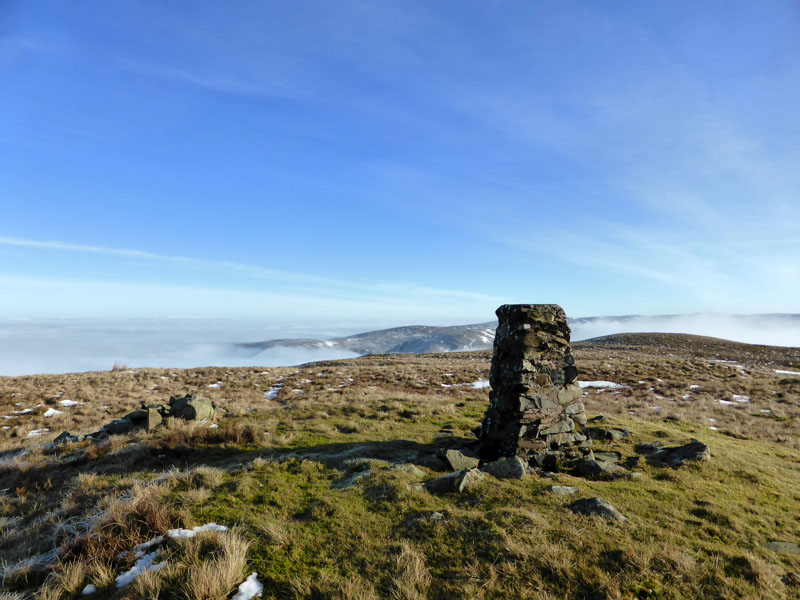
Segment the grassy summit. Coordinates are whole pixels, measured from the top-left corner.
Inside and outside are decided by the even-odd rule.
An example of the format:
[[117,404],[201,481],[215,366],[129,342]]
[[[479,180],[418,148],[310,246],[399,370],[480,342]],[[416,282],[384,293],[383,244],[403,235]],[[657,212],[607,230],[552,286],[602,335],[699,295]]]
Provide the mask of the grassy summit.
[[[0,597],[77,598],[89,583],[98,589],[87,598],[230,598],[247,575],[256,572],[266,598],[769,598],[800,597],[800,555],[791,552],[800,538],[800,443],[797,436],[800,396],[800,351],[665,334],[636,334],[574,344],[581,381],[611,381],[625,387],[584,389],[588,416],[604,414],[609,424],[632,431],[630,438],[600,445],[631,458],[638,443],[682,444],[695,437],[711,446],[713,460],[672,469],[641,460],[638,480],[592,481],[565,474],[508,481],[488,477],[466,493],[435,496],[414,485],[449,471],[439,455],[456,441],[471,438],[488,404],[488,389],[472,385],[488,376],[490,353],[374,356],[286,369],[119,370],[111,372],[0,379],[3,428],[0,432],[0,552],[5,576]],[[85,434],[139,406],[189,392],[210,396],[219,408],[213,423],[170,421],[161,429],[48,448],[42,445],[64,430]],[[629,519],[622,525],[573,514],[568,507],[575,499],[594,496],[608,500]],[[136,564],[134,547],[161,535],[165,540],[140,552],[157,551],[162,566],[117,589],[116,578]],[[187,530],[212,522],[228,528],[170,537],[169,530]],[[577,486],[578,494],[564,499],[545,491],[551,485]]]

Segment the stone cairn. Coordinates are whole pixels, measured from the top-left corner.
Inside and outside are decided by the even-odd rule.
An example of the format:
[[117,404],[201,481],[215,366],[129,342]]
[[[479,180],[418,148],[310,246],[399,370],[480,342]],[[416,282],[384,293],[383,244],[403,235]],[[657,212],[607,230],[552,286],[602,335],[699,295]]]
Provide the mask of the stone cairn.
[[502,305],[496,311],[499,321],[495,339],[490,375],[490,405],[484,417],[479,434],[482,463],[519,455],[530,467],[552,471],[571,467],[588,453],[591,442],[582,432],[586,421],[583,404],[579,402],[581,390],[576,382],[578,371],[569,345],[570,333],[564,310],[556,304],[526,305]]

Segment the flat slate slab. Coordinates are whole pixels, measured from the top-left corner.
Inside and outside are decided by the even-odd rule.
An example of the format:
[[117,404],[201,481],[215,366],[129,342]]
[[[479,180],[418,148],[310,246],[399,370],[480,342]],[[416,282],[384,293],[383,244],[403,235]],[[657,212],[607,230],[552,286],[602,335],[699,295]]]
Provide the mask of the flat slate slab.
[[578,488],[573,486],[564,486],[554,485],[547,488],[546,487],[546,491],[553,494],[557,496],[564,497],[572,495],[578,493]]
[[766,545],[767,548],[776,552],[786,554],[800,554],[800,544],[793,542],[786,542],[774,541],[767,544]]

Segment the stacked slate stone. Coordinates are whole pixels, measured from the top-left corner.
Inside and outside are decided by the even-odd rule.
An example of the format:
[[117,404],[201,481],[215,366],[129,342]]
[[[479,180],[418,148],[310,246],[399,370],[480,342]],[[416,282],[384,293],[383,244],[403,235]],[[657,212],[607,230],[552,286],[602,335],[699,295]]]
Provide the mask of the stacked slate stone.
[[556,304],[536,305],[503,305],[496,310],[499,321],[495,339],[490,375],[490,405],[483,420],[480,433],[481,457],[483,463],[505,457],[520,456],[531,466],[553,471],[573,466],[588,450],[591,443],[582,432],[586,419],[583,406],[579,401],[581,391],[576,381],[578,371],[569,345],[570,333],[564,310]]

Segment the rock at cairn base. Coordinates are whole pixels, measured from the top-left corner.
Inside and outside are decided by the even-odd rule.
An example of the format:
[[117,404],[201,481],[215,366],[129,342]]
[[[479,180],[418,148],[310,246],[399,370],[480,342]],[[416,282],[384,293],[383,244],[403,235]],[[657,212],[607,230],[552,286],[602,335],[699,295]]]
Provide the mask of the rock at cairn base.
[[590,442],[582,432],[586,419],[580,402],[581,390],[575,381],[578,373],[569,344],[570,332],[564,311],[559,305],[503,305],[496,310],[499,322],[495,338],[490,375],[490,405],[484,417],[480,432],[481,458],[484,463],[507,457],[519,456],[533,467],[554,470],[580,459]]

